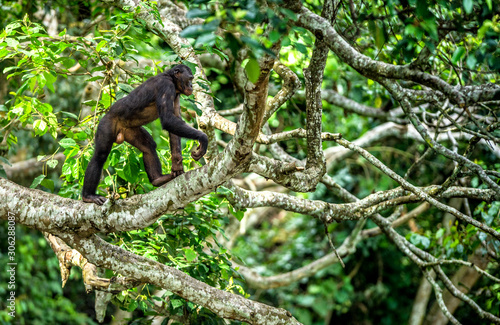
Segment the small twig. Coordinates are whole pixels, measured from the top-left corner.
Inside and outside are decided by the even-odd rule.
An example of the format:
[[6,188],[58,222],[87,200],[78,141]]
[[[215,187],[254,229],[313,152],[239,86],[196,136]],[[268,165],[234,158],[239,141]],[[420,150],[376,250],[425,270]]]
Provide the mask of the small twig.
[[328,231],[328,227],[326,222],[324,221],[323,220],[324,224],[325,234],[326,234],[330,245],[335,254],[339,261],[342,267],[345,268],[345,265],[343,261],[335,247],[333,243],[329,232]]

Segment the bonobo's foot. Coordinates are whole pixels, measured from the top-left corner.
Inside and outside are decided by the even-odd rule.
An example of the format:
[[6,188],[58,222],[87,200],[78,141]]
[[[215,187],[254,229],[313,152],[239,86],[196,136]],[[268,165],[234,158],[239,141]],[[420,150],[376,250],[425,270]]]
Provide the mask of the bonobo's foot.
[[83,202],[90,203],[94,203],[99,205],[103,205],[106,201],[107,199],[104,197],[99,195],[93,194],[91,195],[83,196],[82,199]]
[[182,169],[178,170],[172,170],[171,173],[173,177],[174,178],[175,178],[183,174],[184,172],[184,170]]
[[170,181],[175,177],[171,175],[173,174],[165,174],[167,175],[163,175],[157,178],[152,181],[151,182],[152,185],[156,187],[158,187],[165,184]]

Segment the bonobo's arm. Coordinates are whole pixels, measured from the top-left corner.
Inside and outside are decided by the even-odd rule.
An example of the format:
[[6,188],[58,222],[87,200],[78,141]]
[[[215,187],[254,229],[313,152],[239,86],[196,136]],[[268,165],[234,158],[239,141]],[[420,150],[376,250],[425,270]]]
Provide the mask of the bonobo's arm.
[[156,104],[162,128],[178,136],[199,141],[200,147],[194,152],[192,154],[193,159],[198,160],[206,153],[208,145],[208,138],[206,134],[188,125],[181,117],[175,116],[174,111],[174,102],[176,98],[176,92],[173,83],[171,83],[165,87],[165,91],[157,96]]

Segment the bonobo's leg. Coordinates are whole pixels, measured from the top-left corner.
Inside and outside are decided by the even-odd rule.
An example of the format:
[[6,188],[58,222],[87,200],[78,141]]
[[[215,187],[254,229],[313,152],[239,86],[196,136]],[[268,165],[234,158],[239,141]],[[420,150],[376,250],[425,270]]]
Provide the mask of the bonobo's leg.
[[156,152],[156,144],[150,134],[142,127],[132,128],[124,130],[123,133],[126,141],[140,150],[143,154],[143,160],[146,172],[151,183],[153,185],[157,187],[162,185],[170,181],[174,178],[172,174],[163,175],[162,173],[160,160]]
[[[182,150],[181,141],[181,137],[169,132],[170,142],[171,155],[172,159],[172,166],[171,170],[173,176],[176,177],[184,173],[183,166]],[[174,110],[173,112],[175,116],[180,117],[180,97],[178,93],[175,98],[173,106]]]
[[109,117],[105,116],[101,121],[98,126],[94,141],[95,143],[94,153],[88,165],[85,173],[84,182],[82,193],[82,201],[89,203],[95,203],[101,205],[106,201],[105,197],[95,194],[98,186],[102,170],[111,149],[116,136],[113,133],[112,126],[112,122]]
[[174,177],[176,177],[184,173],[183,167],[183,163],[181,143],[181,137],[179,137],[171,133],[169,133],[170,139],[170,143],[172,162],[172,166],[171,171]]

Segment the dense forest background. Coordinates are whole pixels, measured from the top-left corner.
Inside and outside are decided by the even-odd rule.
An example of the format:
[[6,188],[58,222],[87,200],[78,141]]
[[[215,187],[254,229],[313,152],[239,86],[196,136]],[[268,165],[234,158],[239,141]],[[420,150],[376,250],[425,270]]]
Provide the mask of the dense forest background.
[[[11,274],[0,270],[0,324],[213,324],[465,324],[500,324],[500,127],[500,0],[278,1],[245,1],[0,0],[0,256],[0,266],[9,263],[8,215],[15,215],[16,283],[15,318],[9,316],[7,283]],[[93,151],[96,125],[112,104],[150,77],[183,62],[195,73],[195,94],[181,99],[183,119],[210,136],[209,152],[200,163],[189,156],[197,141],[183,139],[185,173],[161,188],[152,187],[144,170],[141,152],[126,143],[114,146],[105,166],[98,192],[110,199],[103,207],[80,202],[84,173]],[[158,120],[145,126],[156,141],[165,173],[170,172],[169,138]]]

